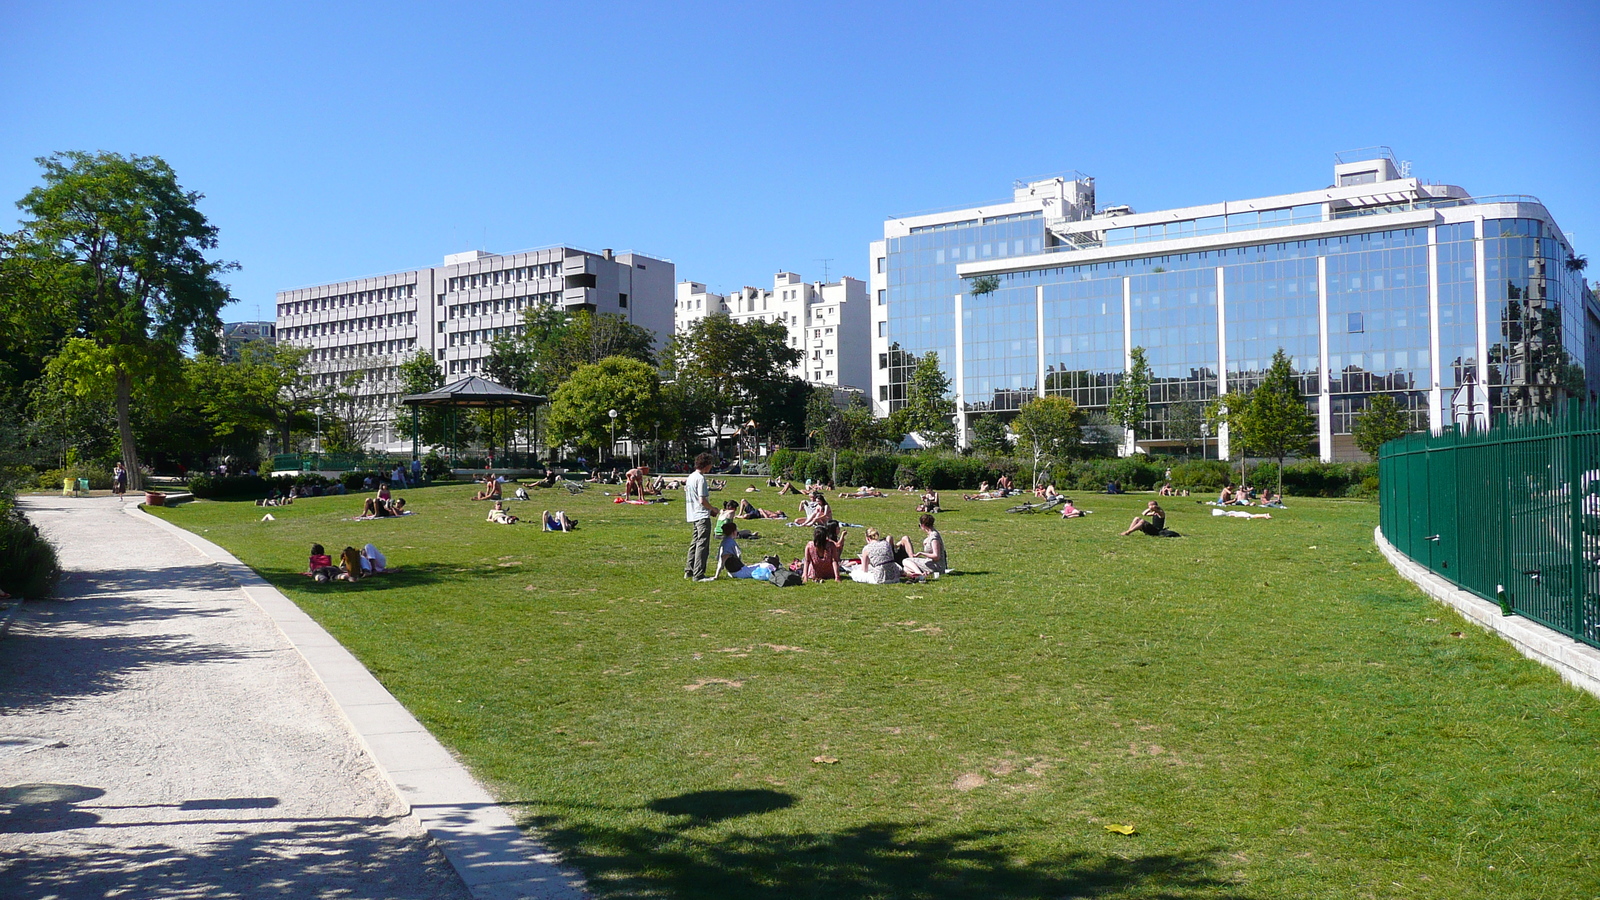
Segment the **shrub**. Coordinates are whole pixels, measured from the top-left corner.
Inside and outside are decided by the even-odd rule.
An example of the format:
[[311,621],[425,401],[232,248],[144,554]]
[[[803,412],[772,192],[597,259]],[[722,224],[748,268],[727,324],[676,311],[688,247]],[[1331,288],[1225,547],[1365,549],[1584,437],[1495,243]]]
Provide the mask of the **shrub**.
[[1231,468],[1227,462],[1220,460],[1182,461],[1172,467],[1172,482],[1176,488],[1194,490],[1219,490],[1232,479]]
[[[1283,493],[1292,496],[1315,497],[1376,496],[1377,467],[1376,463],[1341,462],[1329,463],[1313,460],[1306,460],[1285,465],[1283,471]],[[1269,462],[1257,466],[1251,473],[1249,482],[1257,487],[1276,486],[1278,477],[1277,463]],[[1373,482],[1369,490],[1365,485],[1369,479]]]
[[112,475],[110,470],[83,464],[75,464],[65,468],[51,469],[40,473],[35,480],[35,488],[45,491],[60,491],[65,478],[70,477],[76,479],[87,478],[91,489],[100,490],[109,490],[112,486]]
[[202,474],[191,478],[187,486],[196,498],[221,500],[260,499],[266,497],[269,487],[267,480],[259,476],[251,475],[221,476]]
[[786,448],[782,448],[774,451],[769,460],[770,471],[784,478],[793,478],[793,465],[797,451]]
[[422,459],[424,477],[430,482],[435,481],[450,474],[450,467],[447,461],[435,451],[429,451]]
[[1103,458],[1076,460],[1053,469],[1054,482],[1060,490],[1101,491],[1112,480],[1118,481],[1126,491],[1153,490],[1164,476],[1165,465],[1140,456],[1121,458]]
[[60,571],[55,550],[52,544],[39,533],[37,527],[27,522],[8,500],[0,498],[0,589],[14,596],[32,599],[48,596],[59,579]]
[[339,477],[339,481],[348,492],[359,492],[368,490],[365,485],[366,478],[372,478],[374,487],[370,490],[376,490],[376,486],[379,482],[387,481],[389,477],[388,473],[368,470],[367,471],[354,470],[342,473]]
[[903,461],[898,463],[895,471],[894,484],[897,488],[902,487],[908,487],[919,488],[916,466],[912,463]]

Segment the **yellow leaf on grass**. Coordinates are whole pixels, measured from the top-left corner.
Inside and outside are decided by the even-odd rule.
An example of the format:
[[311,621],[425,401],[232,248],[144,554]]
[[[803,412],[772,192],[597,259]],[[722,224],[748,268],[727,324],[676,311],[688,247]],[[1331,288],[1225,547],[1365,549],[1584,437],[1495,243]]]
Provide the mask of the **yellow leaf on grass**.
[[1136,830],[1134,826],[1129,824],[1108,824],[1103,827],[1109,832],[1126,835],[1132,835],[1136,834]]

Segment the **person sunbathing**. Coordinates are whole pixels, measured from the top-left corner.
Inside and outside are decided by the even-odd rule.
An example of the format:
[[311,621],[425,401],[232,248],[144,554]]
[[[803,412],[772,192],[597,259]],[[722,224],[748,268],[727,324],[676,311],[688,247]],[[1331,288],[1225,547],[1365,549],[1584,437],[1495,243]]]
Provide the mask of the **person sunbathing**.
[[365,498],[360,518],[375,518],[388,517],[393,515],[390,505],[380,500],[376,497]]
[[822,493],[819,489],[811,494],[811,499],[801,505],[800,517],[795,521],[795,525],[812,527],[832,521],[831,509]]
[[475,501],[497,501],[502,499],[502,492],[501,483],[493,476],[488,476],[483,483],[485,487],[471,498]]
[[1070,498],[1064,498],[1064,505],[1060,516],[1064,519],[1082,517],[1088,515],[1090,511],[1083,510],[1076,508]]
[[312,577],[319,583],[325,583],[339,576],[339,571],[321,544],[314,543],[311,547],[307,570],[304,574]]
[[796,488],[792,481],[788,481],[783,484],[778,492],[779,495],[804,495],[800,489]]
[[786,519],[787,515],[781,511],[761,509],[755,506],[747,499],[741,499],[738,505],[738,517],[746,519]]
[[916,511],[931,514],[940,512],[939,499],[937,492],[930,489],[921,495],[919,504],[916,508]]
[[1149,536],[1160,536],[1165,527],[1165,512],[1155,500],[1148,502],[1146,510],[1133,519],[1128,529],[1119,535],[1124,536],[1139,532]]
[[576,520],[571,518],[563,511],[558,511],[552,514],[548,511],[542,511],[543,531],[571,532],[579,525]]
[[837,583],[842,581],[843,568],[840,564],[843,542],[836,522],[814,528],[813,540],[806,545],[802,573],[803,582],[823,581],[831,580]]
[[511,514],[504,509],[502,502],[497,500],[489,512],[486,521],[501,524],[514,524],[519,520],[516,516]]
[[837,495],[840,499],[882,498],[887,495],[870,486],[863,485],[859,487],[853,492],[842,492]]

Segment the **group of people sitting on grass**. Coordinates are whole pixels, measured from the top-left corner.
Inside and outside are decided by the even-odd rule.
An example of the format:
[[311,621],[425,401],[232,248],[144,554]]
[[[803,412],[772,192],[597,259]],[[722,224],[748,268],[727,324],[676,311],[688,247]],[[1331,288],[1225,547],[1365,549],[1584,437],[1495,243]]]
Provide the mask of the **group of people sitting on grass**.
[[1256,506],[1276,508],[1285,508],[1281,495],[1268,489],[1257,490],[1247,484],[1236,485],[1229,483],[1222,488],[1216,501],[1211,505],[1222,506]]
[[356,581],[372,575],[386,574],[397,570],[387,568],[387,558],[371,543],[367,543],[360,551],[353,547],[345,547],[336,563],[321,544],[314,543],[311,547],[306,574],[319,583],[324,583],[335,580],[344,581]]
[[[844,536],[840,523],[832,521],[814,526],[812,540],[807,543],[803,557],[790,567],[799,571],[803,583],[850,580],[860,583],[879,584],[937,579],[948,570],[945,548],[933,515],[924,513],[918,520],[923,536],[919,546],[914,546],[908,535],[895,542],[872,526],[865,529],[865,541],[858,555],[851,558],[843,558]],[[768,557],[759,563],[746,564],[738,543],[739,533],[735,521],[723,520],[718,528],[721,539],[714,579],[725,573],[732,578],[771,581],[782,564],[777,557]]]
[[402,516],[407,514],[405,498],[393,497],[388,482],[383,482],[379,484],[376,496],[365,499],[362,511],[358,518],[363,519],[371,519]]
[[290,484],[286,492],[280,493],[275,486],[270,487],[266,498],[256,501],[256,506],[275,507],[291,505],[299,495],[299,491],[296,485]]

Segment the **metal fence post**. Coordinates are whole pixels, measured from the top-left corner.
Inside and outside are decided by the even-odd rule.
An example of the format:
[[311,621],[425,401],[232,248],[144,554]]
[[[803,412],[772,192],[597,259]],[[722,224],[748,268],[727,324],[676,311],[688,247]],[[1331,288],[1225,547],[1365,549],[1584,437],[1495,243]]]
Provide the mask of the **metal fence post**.
[[1576,636],[1582,634],[1582,614],[1587,582],[1585,575],[1583,548],[1583,485],[1584,465],[1583,442],[1580,435],[1579,401],[1574,398],[1568,401],[1565,425],[1569,474],[1568,483],[1572,572],[1570,594],[1570,634]]

